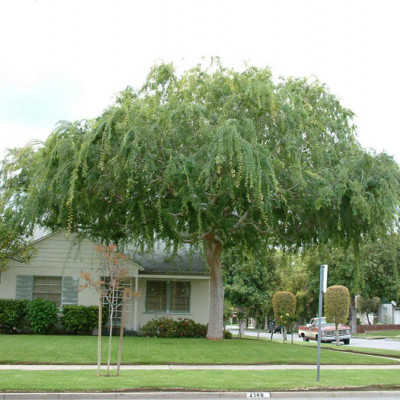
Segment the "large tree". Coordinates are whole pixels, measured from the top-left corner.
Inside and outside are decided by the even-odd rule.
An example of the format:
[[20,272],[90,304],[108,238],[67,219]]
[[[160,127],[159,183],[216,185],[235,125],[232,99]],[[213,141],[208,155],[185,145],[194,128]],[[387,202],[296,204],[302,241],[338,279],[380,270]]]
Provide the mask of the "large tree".
[[[316,80],[284,79],[274,83],[269,70],[250,67],[240,73],[213,62],[209,68],[198,66],[178,76],[171,65],[162,64],[152,69],[143,87],[138,90],[129,88],[121,93],[114,104],[93,121],[60,122],[33,160],[35,166],[25,196],[11,199],[14,207],[33,217],[32,221],[53,228],[67,228],[103,242],[123,243],[128,241],[150,247],[159,239],[175,249],[187,242],[202,248],[210,270],[211,294],[208,339],[221,339],[223,334],[223,291],[221,253],[231,247],[283,246],[288,247],[306,246],[318,242],[357,242],[362,236],[379,234],[392,226],[399,197],[399,170],[393,160],[384,154],[376,156],[366,153],[355,140],[352,122],[352,112],[342,107],[336,97]],[[8,166],[8,178],[12,180],[16,173],[24,173],[15,159]]]

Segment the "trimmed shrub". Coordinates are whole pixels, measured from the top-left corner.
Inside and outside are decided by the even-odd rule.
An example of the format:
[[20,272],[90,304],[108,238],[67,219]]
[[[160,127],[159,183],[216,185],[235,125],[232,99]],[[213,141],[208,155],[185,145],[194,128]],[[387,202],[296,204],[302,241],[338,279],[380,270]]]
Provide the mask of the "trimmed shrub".
[[346,287],[339,285],[335,285],[327,288],[325,295],[325,314],[327,322],[332,322],[336,324],[336,325],[340,323],[342,324],[346,323],[349,315],[350,299],[350,295],[348,290]]
[[58,321],[58,317],[57,315],[59,311],[55,302],[53,301],[41,299],[35,299],[29,303],[28,308],[27,318],[30,323],[32,331],[35,333],[45,334],[53,332]]
[[224,331],[224,339],[232,339],[233,337],[232,332],[228,331]]
[[174,320],[171,318],[163,317],[158,319],[154,319],[150,321],[142,327],[142,336],[152,336],[168,338],[177,338],[181,337],[192,338],[196,338],[205,337],[207,332],[207,326],[196,322],[190,319],[184,318],[179,318],[178,320]]
[[24,299],[0,299],[0,330],[8,333],[13,332],[17,332],[24,327],[26,317],[27,313],[28,300]]
[[281,291],[274,294],[272,299],[274,316],[276,321],[276,325],[281,325],[286,327],[291,324],[295,315],[296,307],[296,299],[293,293],[285,291]]
[[[63,326],[66,331],[76,333],[91,334],[94,328],[96,328],[98,324],[98,314],[99,306],[68,305],[63,307],[62,313],[61,322]],[[103,328],[106,324],[108,319],[108,312],[107,307],[102,307],[102,322]]]

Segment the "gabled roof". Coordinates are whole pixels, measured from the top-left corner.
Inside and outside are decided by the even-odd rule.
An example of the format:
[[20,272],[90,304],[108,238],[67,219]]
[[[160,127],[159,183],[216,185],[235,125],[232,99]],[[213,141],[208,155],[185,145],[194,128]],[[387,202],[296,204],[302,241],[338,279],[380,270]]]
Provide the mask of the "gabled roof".
[[[140,275],[178,275],[201,276],[206,276],[210,274],[203,254],[199,252],[193,252],[186,248],[181,249],[176,255],[169,255],[163,243],[158,243],[155,247],[153,252],[139,253],[134,248],[128,249],[129,261],[133,263],[138,269]],[[51,232],[43,230],[37,232],[36,236],[33,243],[37,243],[49,238],[57,233],[61,233],[61,231],[55,231]],[[75,240],[74,235],[71,240]]]
[[154,249],[154,252],[148,253],[136,253],[131,256],[132,260],[145,268],[140,274],[146,274],[175,275],[179,274],[186,275],[209,275],[209,271],[204,257],[201,253],[197,252],[194,253],[184,249],[180,251],[175,255],[168,255],[163,245],[161,244]]

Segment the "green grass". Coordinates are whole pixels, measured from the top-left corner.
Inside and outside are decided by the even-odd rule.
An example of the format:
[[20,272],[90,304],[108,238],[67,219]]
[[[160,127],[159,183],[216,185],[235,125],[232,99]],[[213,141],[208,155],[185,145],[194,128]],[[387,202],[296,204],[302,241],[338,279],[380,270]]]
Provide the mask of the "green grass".
[[330,388],[329,389],[372,387],[387,389],[398,386],[400,381],[400,370],[348,370],[344,371],[332,370],[325,370],[321,369],[321,376],[320,383],[316,384],[316,370],[244,371],[209,371],[205,370],[183,371],[121,371],[121,377],[96,377],[96,371],[1,371],[0,378],[0,391],[39,391],[43,392],[78,391],[116,391],[148,389],[161,390],[184,389],[188,390],[241,391],[268,391]]
[[[157,364],[180,363],[207,364],[247,364],[258,363],[281,364],[315,364],[317,357],[317,349],[313,347],[294,344],[263,340],[237,340],[209,341],[205,339],[176,339],[144,338],[125,337],[122,362],[128,364]],[[93,336],[0,335],[0,364],[31,363],[95,364],[97,355],[97,338]],[[323,347],[321,354],[321,363],[330,364],[388,364],[397,362],[369,356],[333,351]],[[117,342],[119,338],[114,338],[114,345],[113,362],[116,361]],[[103,340],[103,362],[106,362],[106,351],[107,341]]]

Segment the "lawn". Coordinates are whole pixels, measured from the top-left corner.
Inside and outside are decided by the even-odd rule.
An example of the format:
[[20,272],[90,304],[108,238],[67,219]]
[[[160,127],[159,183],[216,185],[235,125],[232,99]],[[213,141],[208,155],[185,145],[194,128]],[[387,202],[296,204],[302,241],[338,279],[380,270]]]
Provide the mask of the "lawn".
[[[125,337],[122,363],[129,364],[159,364],[178,363],[201,364],[250,364],[257,363],[280,364],[315,364],[317,357],[317,348],[302,345],[262,340],[239,340],[209,341],[205,339],[172,339]],[[0,364],[35,363],[95,364],[97,355],[97,338],[93,336],[29,335],[0,335]],[[321,354],[321,364],[388,364],[397,362],[364,355],[344,353],[323,348]],[[116,361],[117,342],[118,338],[114,337],[114,347],[113,362]],[[103,362],[105,362],[107,341],[103,340]]]
[[387,389],[399,387],[400,377],[400,370],[348,370],[344,371],[332,370],[325,370],[321,369],[321,376],[320,383],[316,384],[316,372],[312,370],[248,371],[209,371],[205,370],[187,371],[122,371],[120,377],[96,377],[96,371],[1,371],[0,378],[0,391],[35,391],[52,392],[67,391],[71,392],[90,391],[158,390],[184,389],[188,390],[241,391],[267,391],[328,388],[330,390],[344,388],[372,388]]

